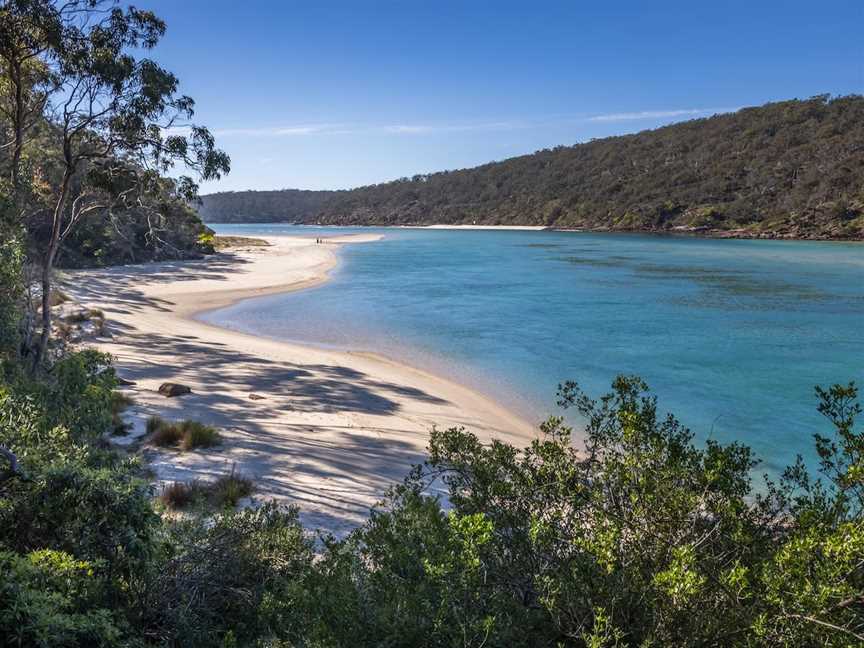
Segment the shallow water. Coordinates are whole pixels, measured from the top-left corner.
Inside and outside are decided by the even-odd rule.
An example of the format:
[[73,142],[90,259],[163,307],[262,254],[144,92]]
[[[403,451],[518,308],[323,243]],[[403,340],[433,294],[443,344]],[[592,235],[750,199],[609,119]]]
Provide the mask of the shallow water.
[[331,282],[307,291],[252,299],[204,316],[205,320],[230,328],[286,340],[378,352],[468,383],[536,421],[554,411],[556,385],[569,378],[599,397],[618,373],[640,374],[660,398],[660,410],[673,412],[700,438],[749,443],[764,461],[763,469],[775,474],[801,454],[813,464],[812,433],[828,430],[815,410],[814,385],[864,379],[864,245],[839,243],[721,240],[616,234],[510,231],[470,231],[293,227],[282,225],[215,225],[216,233],[249,235],[273,233],[309,235],[379,231],[386,235],[379,243],[344,246]]

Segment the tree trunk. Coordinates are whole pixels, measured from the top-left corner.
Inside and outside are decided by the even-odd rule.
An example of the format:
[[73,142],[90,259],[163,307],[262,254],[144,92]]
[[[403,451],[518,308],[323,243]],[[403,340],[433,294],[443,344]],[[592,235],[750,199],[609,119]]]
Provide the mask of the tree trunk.
[[9,464],[9,470],[5,473],[0,473],[0,482],[4,481],[14,475],[22,476],[24,474],[17,457],[13,452],[4,446],[0,446],[0,456],[6,459]]
[[38,348],[34,357],[33,365],[34,371],[41,363],[45,357],[50,336],[51,318],[51,295],[53,263],[58,249],[62,222],[73,170],[68,164],[61,184],[57,202],[54,210],[51,235],[43,262],[41,278],[42,294],[42,329]]
[[24,93],[21,67],[17,60],[14,65],[10,60],[9,70],[11,79],[15,88],[15,114],[13,122],[14,136],[12,167],[12,178],[13,192],[16,208],[20,208],[22,197],[20,193],[21,184],[20,173],[20,166],[24,142],[24,123],[26,115],[24,101]]

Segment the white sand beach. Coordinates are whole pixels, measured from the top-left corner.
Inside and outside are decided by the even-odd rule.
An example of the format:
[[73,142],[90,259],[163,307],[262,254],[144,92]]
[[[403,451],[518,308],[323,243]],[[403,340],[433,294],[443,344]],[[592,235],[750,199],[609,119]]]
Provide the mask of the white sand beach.
[[[84,305],[104,310],[110,338],[99,339],[95,346],[113,355],[119,376],[137,383],[129,389],[137,404],[131,409],[139,435],[147,417],[155,413],[170,419],[189,418],[217,426],[226,441],[218,449],[184,452],[144,448],[157,481],[212,479],[235,468],[255,480],[257,501],[273,498],[300,506],[303,523],[341,535],[361,522],[390,485],[402,479],[412,464],[422,460],[431,427],[464,426],[486,440],[494,437],[524,445],[536,435],[536,427],[478,393],[449,380],[368,353],[325,350],[265,339],[212,326],[195,320],[193,315],[250,297],[308,287],[322,283],[336,263],[339,245],[369,243],[379,237],[361,235],[329,238],[322,245],[307,237],[265,237],[271,246],[236,248],[201,261],[157,263],[68,273],[63,288]],[[159,385],[167,380],[191,386],[192,394],[168,399],[157,392]]]
[[547,226],[530,226],[508,225],[483,225],[461,224],[433,224],[435,225],[419,226],[419,228],[428,229],[466,230],[504,230],[527,231],[541,231],[549,229]]

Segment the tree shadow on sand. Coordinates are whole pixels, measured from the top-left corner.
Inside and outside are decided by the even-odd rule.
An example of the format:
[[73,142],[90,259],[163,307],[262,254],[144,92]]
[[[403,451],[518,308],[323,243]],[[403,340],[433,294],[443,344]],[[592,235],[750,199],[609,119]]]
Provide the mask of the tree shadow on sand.
[[209,281],[229,282],[239,274],[247,272],[244,268],[250,261],[233,253],[220,253],[199,261],[173,261],[114,267],[109,270],[100,269],[87,271],[76,271],[73,280],[75,284],[71,286],[79,300],[93,302],[103,301],[110,297],[112,311],[127,314],[143,307],[153,308],[168,313],[173,302],[153,297],[148,297],[135,285],[142,284],[159,284],[208,280]]

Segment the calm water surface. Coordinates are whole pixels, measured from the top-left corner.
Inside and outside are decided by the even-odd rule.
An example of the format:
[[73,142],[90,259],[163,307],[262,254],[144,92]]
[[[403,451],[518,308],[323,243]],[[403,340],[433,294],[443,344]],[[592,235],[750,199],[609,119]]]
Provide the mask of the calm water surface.
[[739,440],[751,445],[764,461],[763,469],[775,474],[800,454],[813,463],[812,433],[828,430],[815,410],[814,385],[853,380],[864,385],[864,246],[858,244],[727,240],[553,232],[319,228],[278,225],[216,225],[217,234],[326,234],[379,231],[386,236],[381,242],[346,246],[340,252],[341,261],[329,284],[305,291],[253,299],[204,316],[205,320],[233,329],[286,340],[377,352],[448,375],[472,385],[533,420],[554,412],[556,385],[572,378],[594,395],[602,394],[617,373],[641,374],[660,398],[660,409],[673,412],[702,439]]

